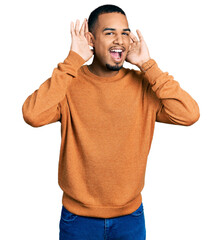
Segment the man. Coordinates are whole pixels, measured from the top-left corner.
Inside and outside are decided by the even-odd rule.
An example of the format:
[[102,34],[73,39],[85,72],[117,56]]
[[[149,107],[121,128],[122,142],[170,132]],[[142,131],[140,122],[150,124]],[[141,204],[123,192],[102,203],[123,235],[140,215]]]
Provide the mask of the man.
[[[79,20],[71,24],[71,48],[67,58],[54,69],[51,78],[47,79],[42,85],[25,100],[22,108],[24,120],[33,127],[39,127],[57,121],[61,121],[61,146],[59,164],[59,185],[63,191],[62,208],[60,223],[60,240],[78,239],[85,240],[119,239],[136,240],[145,239],[146,235],[145,220],[141,192],[144,186],[146,163],[152,140],[155,122],[159,122],[189,126],[196,122],[199,118],[199,107],[195,100],[181,88],[178,82],[169,74],[160,70],[155,60],[151,58],[146,44],[140,31],[137,30],[138,38],[130,31],[125,13],[119,7],[112,5],[103,5],[94,10],[90,15],[88,21],[85,19],[81,27]],[[140,70],[127,69],[123,67],[124,60],[137,66]],[[82,65],[93,56],[92,65]]]

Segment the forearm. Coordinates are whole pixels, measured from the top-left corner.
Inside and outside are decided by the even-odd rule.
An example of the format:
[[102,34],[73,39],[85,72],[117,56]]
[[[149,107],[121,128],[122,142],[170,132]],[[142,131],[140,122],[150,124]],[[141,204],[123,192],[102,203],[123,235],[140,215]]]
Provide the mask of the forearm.
[[160,102],[159,107],[157,111],[157,116],[156,121],[161,122],[176,124],[189,126],[196,122],[199,118],[200,114],[199,111],[199,107],[196,101],[185,91],[181,88],[178,82],[174,80],[173,76],[168,74],[168,72],[162,72],[155,61],[155,60],[151,59],[143,65],[142,70],[144,73],[144,77],[150,84],[152,89],[155,93]]
[[77,71],[81,65],[85,62],[79,55],[74,52],[70,50],[68,55],[64,62],[58,64],[57,68],[53,70],[52,76],[40,85],[39,89],[35,90],[25,101],[22,107],[22,111],[25,122],[34,127],[37,127],[57,121],[60,117],[60,106],[59,104],[65,96],[67,88],[72,81],[77,75]]

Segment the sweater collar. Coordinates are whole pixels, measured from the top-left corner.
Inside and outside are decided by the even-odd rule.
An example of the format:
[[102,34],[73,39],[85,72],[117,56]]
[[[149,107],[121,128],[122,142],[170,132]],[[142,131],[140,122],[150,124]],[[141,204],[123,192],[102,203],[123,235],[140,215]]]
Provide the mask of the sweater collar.
[[125,68],[121,68],[117,74],[115,76],[111,77],[103,77],[93,74],[89,69],[87,65],[83,65],[82,68],[82,70],[86,76],[87,75],[91,80],[93,80],[101,82],[109,82],[116,81],[122,79],[122,78],[125,74]]

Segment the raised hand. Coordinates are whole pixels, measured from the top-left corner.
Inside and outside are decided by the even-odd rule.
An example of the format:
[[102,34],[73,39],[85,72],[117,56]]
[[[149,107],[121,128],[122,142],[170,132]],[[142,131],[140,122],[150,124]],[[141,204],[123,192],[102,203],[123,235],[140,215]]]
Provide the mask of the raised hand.
[[79,31],[80,22],[77,18],[76,23],[74,28],[74,22],[71,22],[70,29],[72,42],[71,40],[71,50],[75,52],[81,56],[85,61],[88,61],[93,55],[93,50],[90,49],[86,36],[86,35],[88,31],[88,26],[87,19],[85,18],[80,30]]
[[140,31],[138,30],[136,31],[139,38],[139,42],[136,36],[131,32],[130,33],[130,42],[131,42],[130,46],[126,59],[126,61],[139,67],[140,69],[142,65],[142,64],[146,62],[150,59],[151,59],[150,56],[148,48],[146,44]]

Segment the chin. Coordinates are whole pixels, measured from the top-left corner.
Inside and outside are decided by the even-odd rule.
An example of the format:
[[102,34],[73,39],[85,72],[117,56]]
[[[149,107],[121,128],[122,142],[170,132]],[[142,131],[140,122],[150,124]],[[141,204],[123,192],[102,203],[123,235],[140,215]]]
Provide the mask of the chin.
[[122,65],[114,65],[106,64],[106,68],[112,71],[118,71],[124,66]]

